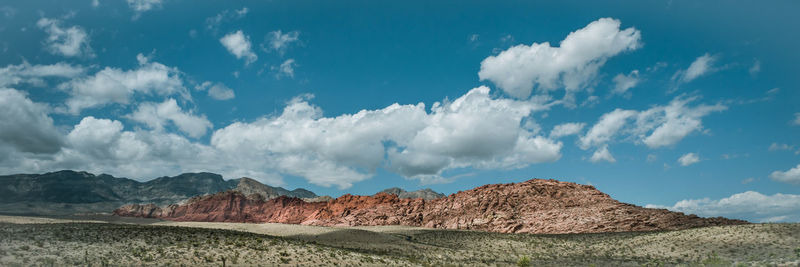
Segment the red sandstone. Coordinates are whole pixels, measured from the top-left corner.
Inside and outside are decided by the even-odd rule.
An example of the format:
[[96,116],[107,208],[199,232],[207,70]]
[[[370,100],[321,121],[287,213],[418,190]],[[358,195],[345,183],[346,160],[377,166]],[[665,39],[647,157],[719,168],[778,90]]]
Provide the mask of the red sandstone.
[[126,205],[114,211],[114,215],[165,219],[176,221],[239,222],[257,223],[261,222],[332,226],[400,225],[448,229],[467,229],[506,233],[582,233],[673,230],[720,225],[743,224],[748,222],[721,218],[706,218],[660,209],[650,209],[619,202],[591,186],[553,180],[534,179],[520,183],[487,185],[429,201],[421,199],[399,199],[397,195],[381,193],[371,196],[345,195],[327,202],[306,202],[298,198],[282,197],[266,200],[256,195],[246,196],[238,192],[231,191],[194,198],[184,204],[161,207],[153,205]]

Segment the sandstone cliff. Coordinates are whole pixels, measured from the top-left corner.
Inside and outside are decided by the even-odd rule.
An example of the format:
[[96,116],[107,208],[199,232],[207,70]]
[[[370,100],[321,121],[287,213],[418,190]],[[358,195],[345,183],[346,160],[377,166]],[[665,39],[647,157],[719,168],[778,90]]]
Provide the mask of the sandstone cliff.
[[327,202],[306,202],[301,199],[283,196],[268,200],[257,195],[246,196],[234,191],[194,198],[184,204],[161,207],[153,205],[126,205],[114,211],[115,215],[156,218],[181,221],[244,222],[268,222],[331,226],[402,225],[449,229],[468,229],[507,233],[584,233],[638,231],[673,230],[716,225],[743,224],[748,222],[721,218],[702,218],[661,209],[650,209],[619,202],[590,186],[552,180],[535,179],[520,183],[487,185],[434,200],[414,199],[402,199],[394,194],[379,193],[372,196],[345,195]]

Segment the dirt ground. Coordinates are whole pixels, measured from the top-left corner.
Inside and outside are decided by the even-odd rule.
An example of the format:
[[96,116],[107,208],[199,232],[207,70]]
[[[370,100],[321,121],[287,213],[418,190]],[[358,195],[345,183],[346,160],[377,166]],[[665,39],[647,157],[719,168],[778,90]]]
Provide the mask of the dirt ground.
[[99,215],[90,216],[42,217],[0,216],[0,266],[60,265],[179,265],[344,266],[504,266],[522,265],[539,266],[630,266],[653,265],[705,266],[758,265],[797,266],[800,262],[800,224],[758,224],[701,228],[678,231],[629,233],[543,235],[490,233],[473,231],[440,230],[402,226],[330,227],[277,224],[178,222]]

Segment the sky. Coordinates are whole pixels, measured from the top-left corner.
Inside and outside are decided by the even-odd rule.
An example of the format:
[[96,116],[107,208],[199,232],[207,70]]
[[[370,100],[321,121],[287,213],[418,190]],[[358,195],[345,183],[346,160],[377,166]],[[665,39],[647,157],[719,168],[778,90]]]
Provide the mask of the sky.
[[394,186],[412,190],[427,188],[448,194],[486,184],[521,182],[533,178],[554,179],[592,185],[622,202],[707,216],[723,216],[759,222],[799,222],[800,218],[800,62],[797,1],[616,1],[612,4],[580,1],[404,1],[400,2],[348,1],[29,0],[0,2],[0,174],[37,173],[67,169],[109,174],[143,181],[188,172],[215,172],[228,179],[250,177],[273,186],[310,189],[320,195],[369,194]]

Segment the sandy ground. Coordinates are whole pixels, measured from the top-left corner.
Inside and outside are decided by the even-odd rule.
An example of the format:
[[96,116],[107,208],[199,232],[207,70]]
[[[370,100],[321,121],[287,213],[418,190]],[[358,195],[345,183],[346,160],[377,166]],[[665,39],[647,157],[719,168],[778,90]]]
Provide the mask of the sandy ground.
[[437,231],[433,229],[407,226],[375,226],[341,227],[311,226],[305,225],[270,223],[257,224],[251,223],[188,222],[180,222],[152,219],[122,217],[102,214],[100,215],[82,215],[51,217],[23,216],[16,216],[0,215],[0,223],[28,224],[59,223],[123,223],[162,226],[172,226],[231,230],[283,237],[292,237],[304,239],[335,239],[339,237],[357,242],[365,241],[376,242],[387,242],[396,241],[399,237],[392,238],[396,235],[402,235],[406,233],[418,231]]
[[[0,216],[0,239],[5,238],[13,242],[0,245],[0,265],[25,266],[32,262],[74,264],[86,264],[86,256],[74,251],[96,251],[97,257],[89,256],[88,262],[120,260],[112,263],[130,265],[167,263],[176,260],[185,263],[216,266],[223,257],[240,259],[239,264],[256,263],[267,259],[273,265],[384,265],[427,266],[431,265],[496,266],[514,265],[522,258],[529,258],[535,266],[594,265],[626,266],[657,265],[721,266],[743,265],[796,266],[800,263],[800,224],[756,224],[698,228],[679,231],[552,235],[506,234],[461,230],[447,230],[402,226],[330,227],[302,225],[192,222],[175,222],[152,219],[130,218],[99,214],[93,215],[50,217],[18,216]],[[77,229],[66,237],[59,229]],[[164,243],[158,236],[171,236],[171,241]],[[52,257],[52,253],[71,256]],[[195,236],[182,238],[186,233]],[[103,246],[110,241],[113,246]]]

